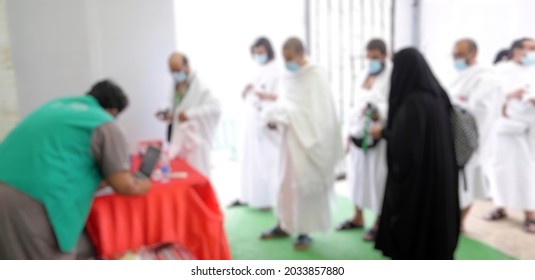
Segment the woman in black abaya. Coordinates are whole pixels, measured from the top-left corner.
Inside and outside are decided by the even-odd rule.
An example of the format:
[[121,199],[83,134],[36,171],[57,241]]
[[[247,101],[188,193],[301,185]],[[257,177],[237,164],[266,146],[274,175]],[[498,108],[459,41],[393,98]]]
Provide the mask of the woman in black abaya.
[[448,96],[434,76],[422,55],[415,49],[409,48],[401,51],[395,55],[390,94],[388,123],[386,128],[376,127],[372,128],[372,133],[376,138],[383,137],[388,141],[387,159],[388,163],[388,176],[380,224],[375,247],[382,251],[384,255],[394,259],[453,259],[459,236],[458,170],[456,166],[453,137],[450,125],[449,115],[452,108]]

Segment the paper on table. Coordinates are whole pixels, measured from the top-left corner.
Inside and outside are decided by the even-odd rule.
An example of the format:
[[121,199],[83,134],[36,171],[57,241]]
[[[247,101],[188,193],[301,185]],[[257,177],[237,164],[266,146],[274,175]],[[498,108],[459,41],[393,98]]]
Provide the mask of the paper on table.
[[95,193],[95,196],[100,196],[109,195],[114,193],[113,189],[109,186],[107,186],[99,190]]
[[188,173],[186,172],[172,172],[171,177],[174,178],[179,179],[183,179],[188,177]]

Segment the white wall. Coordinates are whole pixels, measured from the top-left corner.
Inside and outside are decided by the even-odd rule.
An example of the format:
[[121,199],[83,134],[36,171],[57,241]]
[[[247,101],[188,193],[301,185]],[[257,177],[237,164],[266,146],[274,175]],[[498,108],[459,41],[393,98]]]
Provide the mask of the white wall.
[[535,18],[532,13],[535,9],[535,1],[529,0],[423,0],[421,10],[422,14],[420,30],[421,34],[421,49],[427,57],[432,67],[443,84],[448,84],[455,76],[451,54],[454,42],[460,38],[467,37],[475,39],[480,47],[479,62],[486,65],[490,65],[494,59],[495,54],[502,48],[508,48],[514,39],[527,36],[535,38]]
[[414,12],[413,3],[414,5],[415,0],[394,0],[393,2],[395,6],[394,19],[394,37],[393,48],[394,52],[407,47],[416,46],[414,45],[413,34],[414,28],[413,24]]
[[92,59],[93,79],[99,79],[109,77],[122,86],[130,98],[130,105],[123,115],[118,118],[130,138],[131,147],[143,139],[165,139],[165,125],[155,119],[154,114],[161,105],[168,105],[172,88],[172,81],[168,71],[168,57],[175,48],[173,2],[168,0],[91,0],[88,7],[89,17],[89,31],[93,50],[100,50],[92,52]]
[[53,97],[65,95],[80,94],[86,90],[92,82],[89,67],[89,39],[87,35],[83,1],[55,0],[50,1],[34,0],[7,0],[7,7],[13,54],[13,60],[17,77],[21,113],[25,115],[46,101]]
[[7,22],[6,0],[0,0],[0,142],[19,120],[19,116],[18,99],[13,66],[11,54],[12,50],[9,37]]
[[141,139],[164,138],[164,126],[156,121],[153,116],[158,106],[166,101],[170,92],[171,80],[167,71],[167,57],[174,48],[174,38],[173,5],[172,1],[160,0],[145,1],[141,0],[8,0],[9,27],[13,49],[13,57],[17,79],[21,112],[25,115],[51,98],[85,93],[96,80],[103,78],[110,78],[117,82],[128,94],[131,102],[129,108],[119,119],[125,128],[129,137],[131,147]]

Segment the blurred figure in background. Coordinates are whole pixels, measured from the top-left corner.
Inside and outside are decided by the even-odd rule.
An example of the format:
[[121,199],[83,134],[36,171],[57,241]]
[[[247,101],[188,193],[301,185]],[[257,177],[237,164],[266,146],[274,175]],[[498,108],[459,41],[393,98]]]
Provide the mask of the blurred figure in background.
[[127,107],[128,99],[121,89],[110,81],[103,81],[96,84],[87,95],[77,97],[57,98],[47,103],[29,115],[14,129],[0,145],[0,229],[0,259],[74,259],[79,254],[77,244],[82,234],[97,187],[110,185],[117,193],[128,195],[143,195],[150,189],[150,181],[146,179],[138,179],[131,174],[128,147],[125,135],[113,119]]
[[459,179],[460,204],[462,212],[461,223],[461,231],[464,231],[463,222],[473,202],[477,199],[488,197],[488,180],[492,135],[491,131],[497,119],[496,117],[499,110],[495,105],[501,89],[491,68],[482,66],[477,63],[478,48],[476,42],[470,39],[463,39],[456,42],[453,52],[454,66],[459,73],[457,78],[448,88],[452,103],[457,105],[471,113],[475,117],[480,141],[478,151],[474,153],[465,166]]
[[370,137],[368,130],[372,124],[386,122],[388,111],[388,98],[392,68],[391,63],[387,58],[387,50],[385,42],[379,39],[374,39],[369,42],[366,48],[369,65],[368,73],[362,84],[361,90],[357,93],[355,105],[350,114],[349,121],[348,141],[350,158],[348,169],[348,184],[353,189],[352,200],[355,206],[355,214],[353,218],[340,225],[337,230],[345,230],[364,227],[363,209],[370,209],[378,216],[377,220],[369,231],[364,236],[364,241],[374,241],[377,230],[378,221],[382,205],[387,172],[386,159],[386,141],[380,139],[376,142]]
[[502,88],[502,93],[498,103],[502,109],[501,116],[496,125],[496,140],[494,144],[494,151],[492,161],[492,171],[491,187],[493,202],[499,207],[492,211],[486,218],[491,221],[501,220],[508,216],[504,208],[521,209],[525,211],[525,218],[524,229],[530,233],[535,233],[535,176],[533,171],[535,167],[535,114],[535,95],[533,91],[535,86],[535,41],[531,39],[521,39],[514,42],[511,49],[512,61],[501,64]]
[[247,204],[251,207],[267,210],[274,206],[278,179],[279,158],[281,139],[282,134],[280,130],[268,128],[261,119],[262,113],[269,110],[277,99],[280,76],[280,69],[275,60],[275,54],[271,44],[268,39],[263,37],[256,40],[251,48],[251,54],[260,67],[256,80],[248,85],[243,92],[246,113],[245,118],[244,144],[241,160],[241,197],[239,201],[234,202],[232,206]]
[[174,87],[170,109],[157,112],[157,117],[162,120],[171,124],[169,133],[170,139],[170,148],[169,152],[171,157],[178,157],[186,161],[194,168],[206,177],[210,177],[210,156],[213,142],[221,114],[221,109],[220,102],[213,96],[208,88],[200,81],[195,72],[191,70],[187,57],[183,54],[176,52],[169,57],[169,67],[174,80]]
[[310,65],[305,56],[305,50],[302,42],[296,38],[289,38],[284,45],[283,50],[287,70],[291,72],[283,81],[284,95],[270,111],[266,112],[265,118],[270,129],[280,129],[284,131],[281,156],[280,183],[276,212],[279,222],[277,226],[261,235],[261,239],[287,237],[289,233],[299,234],[293,248],[300,250],[308,248],[312,241],[309,234],[319,231],[328,231],[331,226],[331,214],[330,203],[333,196],[336,164],[343,158],[343,151],[340,126],[336,116],[334,103],[325,74],[322,68],[314,65]]
[[388,176],[380,222],[376,243],[376,248],[382,251],[384,255],[394,259],[453,259],[458,240],[460,227],[460,218],[458,186],[458,176],[450,118],[452,107],[447,94],[439,84],[424,58],[416,49],[409,48],[401,51],[395,55],[389,102],[388,124],[385,129],[380,125],[374,126],[371,131],[374,138],[384,137],[387,141]]
[[504,49],[502,50],[501,50],[497,53],[494,61],[493,64],[496,65],[502,62],[505,62],[510,60],[510,53],[509,49]]

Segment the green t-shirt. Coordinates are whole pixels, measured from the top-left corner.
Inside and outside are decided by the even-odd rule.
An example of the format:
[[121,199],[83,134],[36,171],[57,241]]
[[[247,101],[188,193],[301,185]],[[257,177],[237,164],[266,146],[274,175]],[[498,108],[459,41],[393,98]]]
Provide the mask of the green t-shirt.
[[101,175],[92,154],[90,144],[93,131],[98,127],[113,120],[112,116],[105,111],[91,95],[76,97],[55,99],[42,106],[27,117],[12,131],[0,145],[0,180],[43,204],[46,210],[60,248],[64,252],[69,252],[73,250],[85,225],[96,188],[102,180]]

